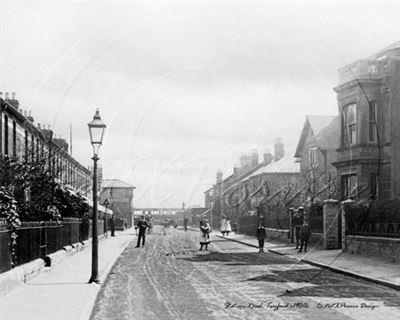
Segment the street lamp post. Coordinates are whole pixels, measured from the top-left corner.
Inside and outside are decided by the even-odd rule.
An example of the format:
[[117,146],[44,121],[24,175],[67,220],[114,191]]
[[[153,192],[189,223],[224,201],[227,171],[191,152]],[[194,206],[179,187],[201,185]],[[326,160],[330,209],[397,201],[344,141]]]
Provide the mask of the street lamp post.
[[91,276],[88,283],[99,283],[100,281],[98,277],[98,234],[97,230],[98,212],[98,206],[97,183],[97,162],[99,159],[98,154],[100,146],[102,145],[103,137],[106,126],[101,120],[98,108],[97,109],[92,121],[88,124],[91,142],[93,149],[93,160],[94,164],[93,169],[93,214],[92,237],[92,261]]

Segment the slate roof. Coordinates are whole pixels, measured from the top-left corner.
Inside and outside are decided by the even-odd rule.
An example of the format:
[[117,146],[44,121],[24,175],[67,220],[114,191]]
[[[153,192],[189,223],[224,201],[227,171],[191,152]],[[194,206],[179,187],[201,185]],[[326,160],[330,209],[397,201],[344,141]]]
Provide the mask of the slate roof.
[[256,176],[263,174],[274,173],[299,173],[300,171],[300,163],[293,157],[283,157],[283,158],[277,161],[261,167],[260,168],[240,181],[244,181]]
[[295,153],[295,157],[299,158],[302,155],[304,146],[309,132],[311,130],[316,140],[317,146],[322,150],[335,150],[339,147],[340,129],[340,121],[338,116],[315,116],[307,115],[306,118]]

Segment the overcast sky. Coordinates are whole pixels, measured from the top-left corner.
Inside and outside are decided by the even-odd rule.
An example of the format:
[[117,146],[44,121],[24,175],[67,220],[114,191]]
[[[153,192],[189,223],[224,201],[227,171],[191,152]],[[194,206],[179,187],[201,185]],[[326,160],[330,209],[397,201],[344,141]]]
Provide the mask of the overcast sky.
[[337,84],[337,69],[355,60],[366,57],[400,39],[400,1],[191,1],[25,1],[0,1],[1,53],[0,92],[16,91],[22,109],[31,110],[36,123],[51,125],[56,134],[69,140],[69,127],[71,122],[73,133],[73,156],[85,166],[91,165],[91,149],[87,126],[97,107],[107,128],[101,155],[105,178],[117,178],[136,186],[135,207],[159,206],[180,207],[183,200],[188,205],[204,205],[203,192],[215,182],[215,173],[219,167],[226,176],[232,172],[233,166],[241,154],[255,148],[262,154],[267,149],[272,150],[276,137],[282,138],[287,155],[293,155],[306,114],[336,115],[337,105],[333,89]]

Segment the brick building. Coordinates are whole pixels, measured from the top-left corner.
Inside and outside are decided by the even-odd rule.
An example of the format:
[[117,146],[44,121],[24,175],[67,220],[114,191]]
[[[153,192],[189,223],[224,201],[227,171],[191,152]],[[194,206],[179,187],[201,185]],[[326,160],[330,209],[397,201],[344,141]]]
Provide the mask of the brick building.
[[124,220],[128,223],[129,227],[133,225],[133,203],[134,191],[135,187],[129,184],[118,179],[103,179],[100,195],[100,203],[103,204],[106,198],[108,200],[115,216],[116,226],[121,227]]
[[337,169],[341,198],[356,197],[362,198],[377,197],[383,199],[388,199],[399,197],[400,193],[400,59],[400,41],[367,58],[358,60],[339,69],[339,85],[334,89],[337,95],[339,114],[341,121],[340,146],[337,151],[337,159],[333,164]]
[[69,154],[69,144],[63,139],[57,138],[49,126],[44,126],[39,123],[36,124],[30,112],[21,109],[19,102],[16,98],[13,92],[11,96],[7,92],[4,99],[0,97],[0,155],[14,157],[22,161],[44,159],[49,170],[64,186],[89,198],[92,196],[92,172],[81,164]]
[[[337,184],[336,169],[332,164],[336,159],[336,149],[340,146],[339,142],[340,132],[340,118],[337,116],[313,116],[309,115],[306,118],[294,156],[297,158],[300,164],[300,170],[302,177],[308,182],[316,184],[310,187],[315,188],[315,195],[324,201],[328,196],[324,190],[328,187],[335,189]],[[328,197],[332,197],[335,192],[335,190]]]
[[239,165],[235,165],[232,173],[224,179],[221,171],[218,171],[216,175],[216,184],[205,192],[205,203],[206,207],[212,207],[213,220],[218,227],[221,216],[226,216],[233,220],[238,218],[243,212],[242,204],[247,200],[243,198],[247,195],[243,191],[243,187],[242,180],[244,179],[259,169],[271,163],[273,160],[278,161],[284,157],[284,146],[281,139],[276,139],[274,146],[274,156],[267,150],[263,155],[261,162],[259,160],[259,155],[255,149],[249,154],[244,154],[239,157]]

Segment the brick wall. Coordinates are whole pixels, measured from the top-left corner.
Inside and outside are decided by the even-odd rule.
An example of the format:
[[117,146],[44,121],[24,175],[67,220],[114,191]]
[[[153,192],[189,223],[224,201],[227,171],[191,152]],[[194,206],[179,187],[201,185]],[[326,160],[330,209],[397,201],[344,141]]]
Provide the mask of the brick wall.
[[388,238],[374,237],[352,236],[346,236],[346,252],[351,253],[358,254],[362,254],[368,256],[373,256],[382,258],[387,259],[393,262],[400,262],[400,239]]

